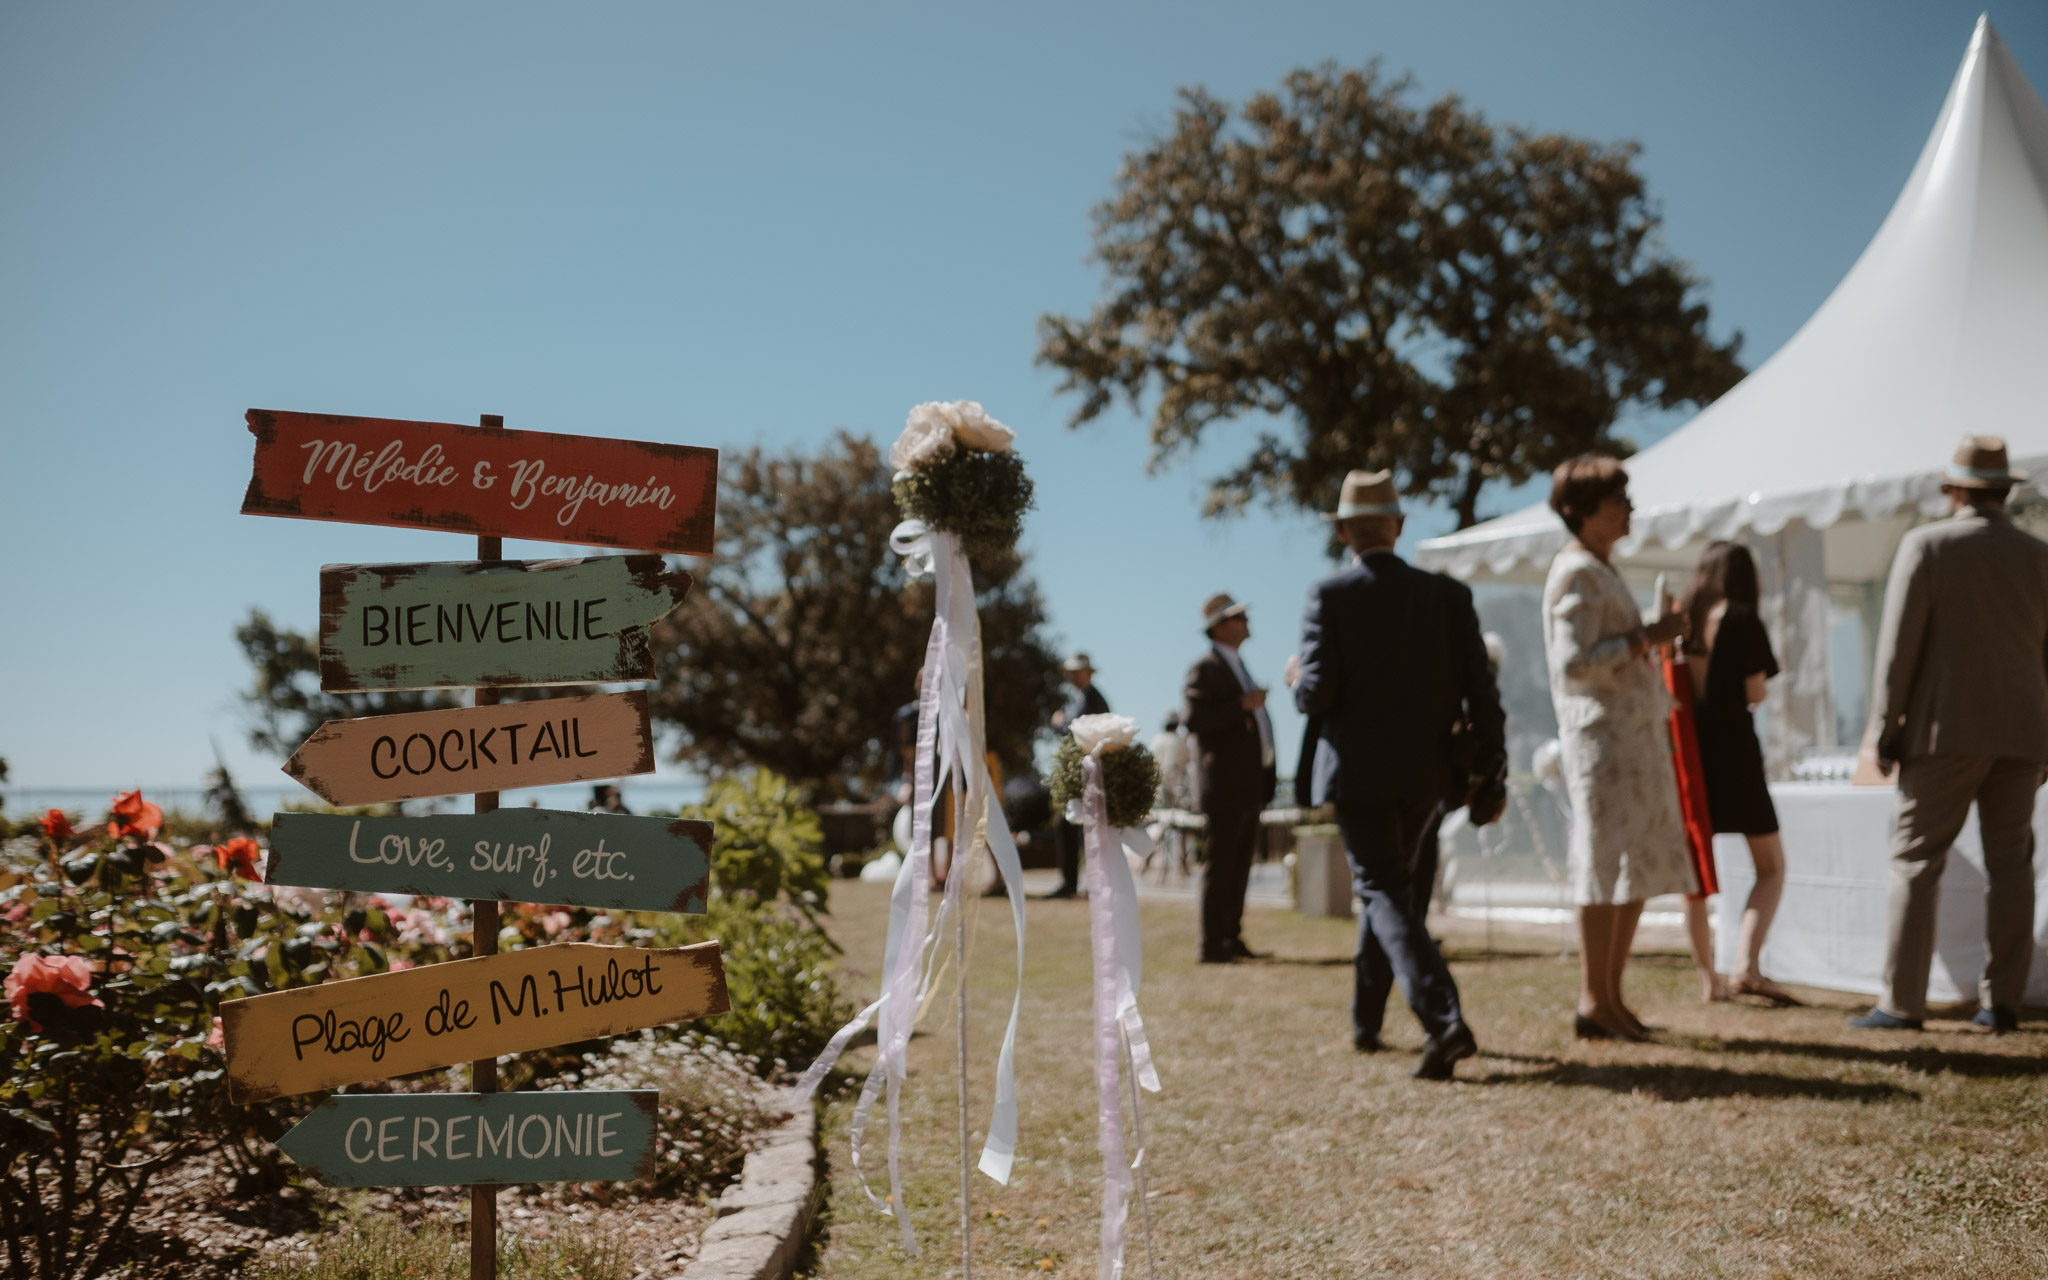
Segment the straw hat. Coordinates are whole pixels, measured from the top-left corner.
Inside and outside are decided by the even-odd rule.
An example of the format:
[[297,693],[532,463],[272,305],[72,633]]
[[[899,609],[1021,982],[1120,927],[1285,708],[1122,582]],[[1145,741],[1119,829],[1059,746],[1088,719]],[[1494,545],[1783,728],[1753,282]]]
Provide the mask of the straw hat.
[[1068,672],[1080,672],[1084,671],[1092,673],[1094,669],[1090,657],[1086,652],[1076,651],[1064,660],[1062,665],[1064,670]]
[[1337,510],[1326,515],[1326,519],[1339,520],[1368,515],[1400,515],[1399,493],[1390,470],[1371,472],[1353,470],[1344,478]]
[[1227,593],[1219,593],[1205,602],[1202,608],[1202,628],[1205,633],[1221,622],[1230,618],[1245,615],[1249,606],[1237,602]]
[[1972,489],[2007,488],[2027,478],[2025,473],[2010,471],[2006,441],[2000,436],[1964,436],[1944,476],[1944,483],[1951,487]]

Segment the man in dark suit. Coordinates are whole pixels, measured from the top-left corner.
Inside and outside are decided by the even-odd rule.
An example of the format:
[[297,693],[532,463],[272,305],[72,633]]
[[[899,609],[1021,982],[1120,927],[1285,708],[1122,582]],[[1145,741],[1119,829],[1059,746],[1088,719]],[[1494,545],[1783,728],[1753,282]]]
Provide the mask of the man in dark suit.
[[1504,759],[1505,719],[1468,588],[1448,578],[1409,566],[1393,552],[1403,523],[1392,473],[1353,472],[1346,478],[1334,519],[1338,534],[1353,553],[1346,568],[1314,586],[1308,598],[1294,692],[1298,708],[1320,725],[1313,758],[1299,767],[1312,770],[1311,800],[1334,807],[1362,905],[1353,1004],[1354,1043],[1361,1051],[1377,1051],[1386,998],[1394,980],[1429,1035],[1417,1077],[1449,1080],[1455,1062],[1476,1052],[1475,1038],[1464,1022],[1456,984],[1424,924],[1430,885],[1417,874],[1447,808],[1465,805],[1466,795],[1450,795],[1453,739],[1467,732],[1475,775],[1493,777]]
[[1228,963],[1255,956],[1241,938],[1241,918],[1260,816],[1275,791],[1275,741],[1265,705],[1266,692],[1249,677],[1237,650],[1251,634],[1245,608],[1224,593],[1204,603],[1203,626],[1212,648],[1192,665],[1185,682],[1183,720],[1195,740],[1197,802],[1206,819],[1205,869],[1201,903],[1201,963]]
[[[1092,682],[1094,671],[1089,654],[1076,651],[1063,662],[1065,685],[1062,707],[1054,712],[1050,725],[1057,735],[1070,731],[1074,720],[1086,715],[1108,714],[1111,709],[1104,694]],[[1043,896],[1053,899],[1076,898],[1083,840],[1080,826],[1056,814],[1055,841],[1061,880],[1060,886]]]

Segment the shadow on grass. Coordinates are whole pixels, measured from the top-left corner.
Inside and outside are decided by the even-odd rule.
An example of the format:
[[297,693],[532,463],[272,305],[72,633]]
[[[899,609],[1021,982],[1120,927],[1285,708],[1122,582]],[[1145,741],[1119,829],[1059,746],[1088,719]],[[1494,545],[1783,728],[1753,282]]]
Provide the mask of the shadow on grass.
[[1918,1093],[1885,1083],[1862,1083],[1682,1064],[1656,1063],[1589,1063],[1519,1055],[1488,1054],[1484,1057],[1538,1066],[1537,1071],[1493,1073],[1462,1078],[1466,1083],[1492,1085],[1544,1085],[1601,1089],[1620,1094],[1640,1094],[1671,1102],[1734,1097],[1775,1098],[1807,1098],[1864,1103],[1917,1099]]
[[1720,1041],[1714,1046],[1727,1053],[1797,1056],[1902,1067],[1927,1075],[1948,1073],[1971,1078],[2005,1078],[2048,1074],[2048,1057],[2012,1055],[1947,1050],[1935,1045],[1907,1048],[1884,1048],[1849,1044],[1747,1039]]

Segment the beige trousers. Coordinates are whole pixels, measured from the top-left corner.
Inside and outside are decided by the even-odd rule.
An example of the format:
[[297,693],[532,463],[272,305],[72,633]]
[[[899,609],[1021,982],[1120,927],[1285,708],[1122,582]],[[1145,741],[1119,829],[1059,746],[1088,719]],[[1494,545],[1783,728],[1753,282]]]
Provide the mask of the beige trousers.
[[1889,934],[1882,1010],[1899,1017],[1924,1018],[1929,970],[1934,950],[1939,886],[1949,851],[1974,802],[1977,806],[1987,875],[1986,924],[1989,957],[1978,988],[1982,1006],[2018,1011],[2032,963],[2035,892],[2032,822],[2035,794],[2042,777],[2042,762],[2025,758],[1936,754],[1905,759],[1898,768],[1898,795],[1889,896]]

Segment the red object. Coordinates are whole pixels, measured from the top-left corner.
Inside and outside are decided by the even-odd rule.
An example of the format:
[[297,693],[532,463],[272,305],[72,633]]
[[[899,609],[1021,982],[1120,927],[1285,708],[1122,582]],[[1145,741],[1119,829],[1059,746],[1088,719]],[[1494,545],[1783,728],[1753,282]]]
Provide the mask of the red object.
[[1675,656],[1667,650],[1661,662],[1664,682],[1673,700],[1670,722],[1674,767],[1688,848],[1700,883],[1702,897],[1719,892],[1712,851],[1713,830],[1695,724],[1693,693],[1688,664],[1682,655]]
[[718,451],[710,448],[446,424],[251,409],[245,417],[257,444],[242,513],[408,527],[706,556],[713,552]]
[[86,961],[76,956],[47,956],[36,953],[23,954],[4,982],[4,989],[15,1020],[28,1022],[31,1028],[38,1031],[43,1028],[29,1016],[30,996],[36,994],[54,994],[67,1009],[87,1006],[104,1007],[101,1001],[90,994],[91,970]]
[[76,834],[69,822],[66,813],[60,809],[52,808],[47,810],[40,820],[41,828],[46,836],[54,840],[68,839]]
[[141,792],[137,790],[121,794],[112,801],[108,829],[111,836],[120,837],[133,834],[147,839],[163,826],[164,815],[159,807],[142,799]]
[[257,864],[261,851],[257,842],[250,837],[232,837],[214,848],[219,867],[243,878],[262,883],[262,876]]

